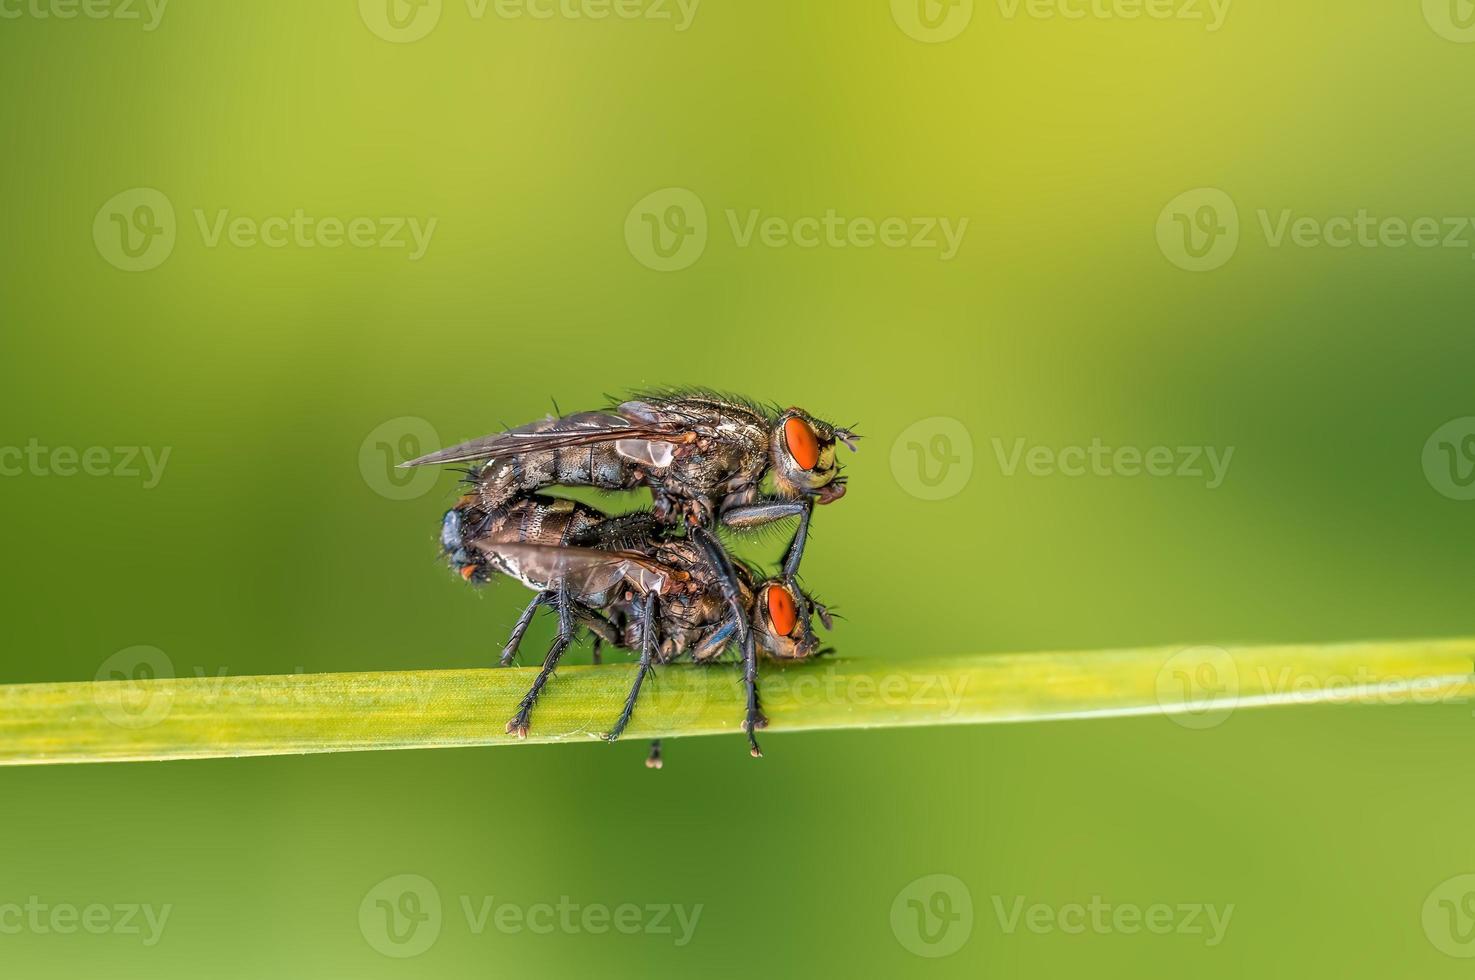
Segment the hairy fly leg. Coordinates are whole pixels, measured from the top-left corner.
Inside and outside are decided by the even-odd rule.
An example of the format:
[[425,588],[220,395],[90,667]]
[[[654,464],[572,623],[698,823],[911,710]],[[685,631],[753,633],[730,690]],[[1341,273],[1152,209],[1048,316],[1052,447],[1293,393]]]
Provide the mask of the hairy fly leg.
[[747,611],[743,606],[741,588],[734,568],[722,545],[711,532],[702,527],[693,527],[688,534],[699,546],[716,580],[720,590],[735,617],[739,640],[750,637],[751,632]]
[[636,676],[621,713],[613,728],[606,736],[608,741],[615,742],[626,727],[633,713],[643,681],[650,670],[656,646],[655,592],[648,592],[645,597],[640,615],[641,652]]
[[746,709],[743,727],[750,743],[750,755],[760,759],[762,753],[755,736],[755,731],[766,727],[768,723],[760,708],[757,687],[757,656],[755,639],[742,603],[741,590],[731,562],[718,541],[705,529],[698,527],[691,530],[690,534],[702,549],[716,576],[720,588],[731,609],[741,651],[746,695]]
[[506,732],[525,739],[530,729],[530,716],[532,708],[545,684],[561,658],[573,641],[575,629],[572,605],[566,590],[560,589],[556,595],[558,614],[558,632],[544,660],[543,666],[530,689],[521,701],[518,712],[507,725]]
[[553,592],[544,591],[537,593],[522,613],[514,626],[511,634],[501,654],[499,666],[506,667],[511,665],[516,656],[517,650],[538,608],[553,597]]
[[617,647],[621,642],[619,629],[610,619],[596,610],[577,602],[573,607],[573,613],[579,624],[588,628],[593,636],[595,663],[601,662],[598,655],[602,643],[608,643]]
[[755,735],[756,730],[766,728],[769,722],[761,711],[757,686],[757,659],[755,642],[751,630],[741,642],[743,658],[743,672],[746,695],[746,710],[743,728],[750,743],[750,755],[755,758],[762,758],[762,752]]
[[783,578],[792,582],[797,574],[807,542],[809,527],[815,504],[815,494],[806,494],[802,500],[759,499],[734,505],[723,510],[719,519],[723,526],[733,530],[749,530],[792,517],[799,516],[799,525],[787,548],[783,568]]
[[814,506],[814,500],[812,496],[804,501],[798,528],[787,550],[783,568],[783,578],[792,584],[796,576],[806,543]]

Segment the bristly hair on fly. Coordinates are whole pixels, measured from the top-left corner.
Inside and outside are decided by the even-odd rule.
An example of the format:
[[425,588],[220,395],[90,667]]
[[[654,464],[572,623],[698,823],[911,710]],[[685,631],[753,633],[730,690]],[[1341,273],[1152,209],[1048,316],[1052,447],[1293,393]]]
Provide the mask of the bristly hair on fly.
[[777,402],[763,402],[746,396],[703,386],[655,385],[631,390],[622,398],[605,392],[604,398],[608,399],[611,410],[615,410],[623,402],[633,400],[649,400],[660,401],[682,398],[701,398],[730,404],[745,408],[772,423],[785,411]]

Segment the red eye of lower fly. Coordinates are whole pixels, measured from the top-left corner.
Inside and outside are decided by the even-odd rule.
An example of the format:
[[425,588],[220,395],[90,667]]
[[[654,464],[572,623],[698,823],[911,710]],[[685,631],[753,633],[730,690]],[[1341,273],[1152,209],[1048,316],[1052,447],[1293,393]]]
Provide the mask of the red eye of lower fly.
[[797,622],[797,611],[792,597],[783,587],[771,586],[768,590],[767,601],[769,617],[778,633],[788,637],[793,631]]
[[792,416],[784,424],[785,441],[790,454],[798,465],[806,470],[811,470],[818,464],[819,450],[815,433],[805,420],[797,416]]

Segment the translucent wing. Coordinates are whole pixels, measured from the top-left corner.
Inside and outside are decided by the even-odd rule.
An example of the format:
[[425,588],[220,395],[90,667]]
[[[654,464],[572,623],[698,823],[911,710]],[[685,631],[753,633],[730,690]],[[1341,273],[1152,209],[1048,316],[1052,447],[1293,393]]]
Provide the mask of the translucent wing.
[[557,418],[550,418],[453,446],[400,464],[404,467],[462,462],[602,443],[615,442],[620,455],[648,465],[664,465],[670,462],[673,444],[696,439],[691,430],[674,421],[646,420],[609,412],[584,412]]
[[679,573],[669,566],[638,552],[518,543],[473,542],[473,546],[501,569],[532,586],[541,589],[567,588],[576,598],[599,604],[606,593],[627,583],[637,593],[665,592],[669,584]]

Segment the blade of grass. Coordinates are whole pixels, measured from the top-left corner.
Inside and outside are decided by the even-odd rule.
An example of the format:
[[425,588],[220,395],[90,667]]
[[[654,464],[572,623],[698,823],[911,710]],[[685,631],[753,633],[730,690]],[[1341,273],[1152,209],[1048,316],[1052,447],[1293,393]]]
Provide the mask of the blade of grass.
[[[1168,713],[1189,727],[1210,727],[1241,707],[1324,702],[1401,704],[1464,701],[1475,693],[1475,638],[1313,646],[1158,648],[1092,652],[971,655],[899,662],[838,660],[785,666],[765,664],[760,685],[771,732],[1029,721]],[[530,683],[533,668],[36,683],[0,687],[0,765],[152,760],[525,743],[503,734],[503,726]],[[741,688],[735,668],[674,665],[662,668],[646,685],[626,739],[737,733],[742,712]],[[593,740],[613,722],[633,679],[634,665],[562,668],[544,691],[528,743]]]

